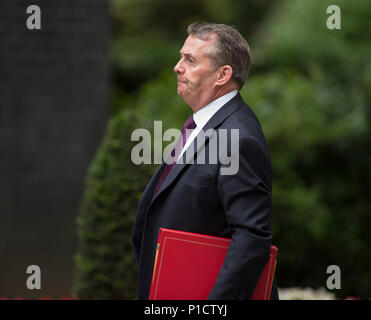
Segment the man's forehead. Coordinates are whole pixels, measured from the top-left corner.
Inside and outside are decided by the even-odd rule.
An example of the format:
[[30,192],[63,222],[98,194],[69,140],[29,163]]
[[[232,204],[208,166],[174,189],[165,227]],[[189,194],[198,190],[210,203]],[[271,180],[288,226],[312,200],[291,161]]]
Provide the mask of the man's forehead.
[[198,38],[194,35],[189,35],[185,41],[180,53],[191,55],[206,53],[206,50],[212,46],[214,42],[216,34],[210,34],[207,38],[203,39]]

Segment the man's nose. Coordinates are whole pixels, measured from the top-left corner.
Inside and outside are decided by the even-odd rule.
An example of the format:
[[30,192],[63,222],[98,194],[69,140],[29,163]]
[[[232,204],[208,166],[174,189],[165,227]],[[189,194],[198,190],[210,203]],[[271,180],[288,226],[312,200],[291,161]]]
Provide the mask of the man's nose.
[[177,64],[176,64],[174,68],[174,72],[178,73],[176,74],[180,74],[184,73],[184,68],[182,67],[181,60],[179,60]]

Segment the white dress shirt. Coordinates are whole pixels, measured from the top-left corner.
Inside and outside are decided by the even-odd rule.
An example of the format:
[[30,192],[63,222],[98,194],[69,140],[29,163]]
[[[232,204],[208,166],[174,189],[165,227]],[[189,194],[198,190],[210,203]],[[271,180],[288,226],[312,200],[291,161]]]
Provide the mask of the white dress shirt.
[[218,98],[199,110],[193,114],[193,118],[196,125],[196,127],[190,135],[187,140],[178,158],[179,159],[197,136],[200,131],[202,130],[205,125],[218,110],[238,93],[238,90],[234,90]]

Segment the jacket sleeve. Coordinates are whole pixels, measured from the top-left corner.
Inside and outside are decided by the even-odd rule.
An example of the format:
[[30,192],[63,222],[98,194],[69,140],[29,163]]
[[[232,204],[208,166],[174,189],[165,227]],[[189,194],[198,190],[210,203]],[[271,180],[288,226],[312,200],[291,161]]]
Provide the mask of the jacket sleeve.
[[[271,243],[271,166],[268,148],[254,137],[250,136],[239,137],[239,151],[231,154],[232,161],[237,161],[239,167],[237,173],[232,175],[224,174],[219,169],[218,184],[218,194],[225,210],[227,222],[233,230],[232,239],[225,259],[217,278],[216,282],[209,295],[208,299],[249,299],[254,291],[261,273],[268,260]],[[220,169],[229,165],[223,164]]]

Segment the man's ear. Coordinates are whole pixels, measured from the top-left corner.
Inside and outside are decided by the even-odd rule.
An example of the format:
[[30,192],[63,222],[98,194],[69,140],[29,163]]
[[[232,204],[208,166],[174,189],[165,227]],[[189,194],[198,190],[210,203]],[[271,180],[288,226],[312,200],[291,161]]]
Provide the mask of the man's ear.
[[233,70],[231,66],[229,65],[223,65],[225,66],[221,66],[218,71],[218,77],[216,83],[216,85],[221,86],[225,85],[232,77]]

